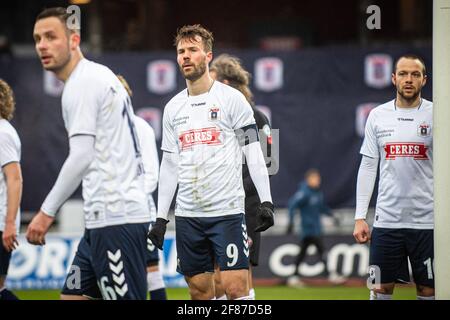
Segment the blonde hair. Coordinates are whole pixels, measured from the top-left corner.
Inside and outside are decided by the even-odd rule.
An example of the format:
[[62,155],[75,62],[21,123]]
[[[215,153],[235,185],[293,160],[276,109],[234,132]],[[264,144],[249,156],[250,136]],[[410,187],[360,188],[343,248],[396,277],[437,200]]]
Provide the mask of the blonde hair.
[[118,74],[116,75],[117,77],[120,81],[124,87],[130,97],[132,97],[133,93],[128,83],[122,75]]
[[211,64],[210,71],[217,73],[217,80],[222,82],[227,79],[229,85],[238,90],[242,93],[250,104],[253,105],[253,95],[250,90],[249,86],[251,78],[251,74],[244,69],[239,58],[226,54],[222,54],[215,58]]
[[4,80],[0,79],[0,117],[7,120],[11,120],[13,118],[13,114],[15,110],[15,101],[13,92],[11,88]]

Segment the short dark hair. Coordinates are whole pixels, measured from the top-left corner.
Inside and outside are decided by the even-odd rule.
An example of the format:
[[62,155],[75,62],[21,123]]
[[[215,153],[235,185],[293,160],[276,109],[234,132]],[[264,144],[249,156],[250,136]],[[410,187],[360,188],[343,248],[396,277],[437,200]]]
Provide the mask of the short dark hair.
[[404,54],[397,59],[394,66],[394,73],[396,73],[397,69],[398,62],[403,58],[408,59],[415,60],[419,60],[419,61],[422,65],[422,71],[423,75],[426,75],[426,67],[425,63],[423,59],[417,55],[413,54]]
[[54,7],[50,8],[47,8],[40,12],[36,18],[35,22],[47,18],[54,17],[59,19],[68,31],[75,32],[79,32],[79,30],[73,29],[69,29],[67,26],[67,22],[69,18],[71,15],[71,13],[67,12],[67,9],[63,7]]
[[194,25],[186,25],[178,29],[174,41],[174,46],[177,47],[179,42],[183,39],[187,39],[194,40],[196,36],[201,36],[205,51],[212,51],[213,43],[214,40],[212,32],[208,30],[198,23]]

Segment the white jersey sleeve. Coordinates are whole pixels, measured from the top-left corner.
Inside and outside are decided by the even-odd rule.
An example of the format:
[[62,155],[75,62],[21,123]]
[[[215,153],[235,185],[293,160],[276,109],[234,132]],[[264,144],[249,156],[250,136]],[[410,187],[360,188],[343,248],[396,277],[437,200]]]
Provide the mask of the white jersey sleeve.
[[373,158],[379,158],[379,153],[376,135],[375,128],[374,130],[375,113],[371,112],[366,123],[364,140],[361,148],[360,153],[366,156]]
[[255,123],[254,114],[252,109],[250,105],[242,93],[238,92],[235,94],[230,96],[230,110],[232,129],[239,129]]
[[12,136],[6,133],[4,133],[0,132],[0,166],[2,167],[12,162],[20,162],[20,150],[17,149],[17,145],[15,141]]
[[[172,101],[178,97],[174,97],[165,107],[164,110],[162,123],[163,129],[162,139],[161,150],[171,153],[178,152],[178,145],[177,141],[178,139],[177,134],[174,129],[173,122],[170,111],[171,105],[173,104]],[[179,93],[183,94],[184,92]]]
[[65,120],[69,138],[75,135],[81,135],[83,134],[96,136],[97,119],[97,115],[99,107],[101,104],[102,97],[99,97],[99,87],[94,83],[89,83],[95,80],[86,77],[83,81],[83,88],[80,88],[84,94],[77,94],[77,91],[70,95],[70,99],[66,99],[67,102],[64,106],[63,114],[65,115],[64,120]]
[[[21,158],[21,144],[20,139],[16,131],[13,127],[8,121],[4,119],[0,119],[0,166],[2,168],[10,163],[16,162],[20,162]],[[5,225],[5,220],[7,212],[7,189],[6,180],[4,175],[3,170],[0,170],[0,231],[3,232]],[[19,231],[20,223],[20,210],[19,208],[16,218],[16,227]]]

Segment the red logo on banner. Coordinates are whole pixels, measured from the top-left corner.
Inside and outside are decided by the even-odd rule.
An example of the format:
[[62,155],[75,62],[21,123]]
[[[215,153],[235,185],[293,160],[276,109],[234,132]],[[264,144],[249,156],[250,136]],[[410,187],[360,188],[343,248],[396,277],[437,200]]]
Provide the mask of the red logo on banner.
[[219,138],[221,131],[214,127],[209,127],[211,128],[206,128],[191,130],[181,133],[179,138],[181,145],[182,150],[192,147],[194,145],[202,144],[213,145],[218,145],[222,143]]
[[422,143],[387,143],[384,148],[386,153],[386,160],[395,160],[396,157],[411,157],[417,160],[427,160],[429,159],[426,153],[428,148]]

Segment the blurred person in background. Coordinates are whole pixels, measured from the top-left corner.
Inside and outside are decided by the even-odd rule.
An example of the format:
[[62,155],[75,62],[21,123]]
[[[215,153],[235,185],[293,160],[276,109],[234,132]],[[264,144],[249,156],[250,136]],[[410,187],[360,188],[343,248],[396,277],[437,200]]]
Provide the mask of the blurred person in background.
[[[300,276],[299,268],[306,256],[308,248],[313,245],[317,248],[317,252],[320,260],[324,264],[326,273],[328,276],[327,265],[322,237],[322,230],[321,215],[323,214],[332,217],[335,225],[339,225],[338,219],[334,217],[330,209],[326,204],[323,193],[321,189],[321,177],[320,172],[316,169],[309,169],[305,174],[304,181],[300,182],[297,192],[288,200],[289,222],[286,233],[291,235],[294,230],[294,222],[295,216],[299,210],[301,215],[299,234],[300,240],[299,244],[300,250],[295,260],[295,270],[290,281],[297,282],[297,284],[302,284],[299,280]],[[338,281],[332,278],[330,280]]]
[[0,246],[0,300],[19,300],[16,296],[5,287],[5,283],[12,251],[18,246],[17,235],[19,231],[20,223],[20,205],[22,193],[22,178],[20,161],[21,159],[21,141],[16,131],[9,121],[12,119],[15,108],[15,104],[13,91],[7,83],[0,79],[0,164],[1,168],[0,177],[0,236],[2,243]]

